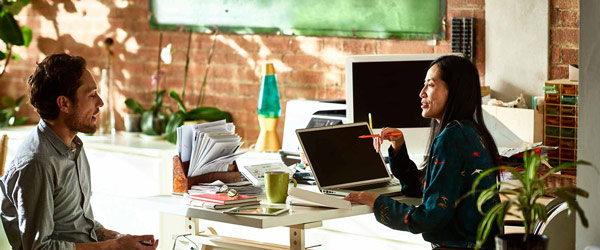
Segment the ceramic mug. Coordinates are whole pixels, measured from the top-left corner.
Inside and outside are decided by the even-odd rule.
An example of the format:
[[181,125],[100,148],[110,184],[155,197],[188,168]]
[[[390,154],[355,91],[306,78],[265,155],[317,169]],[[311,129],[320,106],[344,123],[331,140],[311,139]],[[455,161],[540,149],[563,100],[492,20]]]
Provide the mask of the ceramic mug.
[[289,178],[289,174],[287,172],[279,171],[274,171],[272,172],[266,172],[264,176],[265,189],[268,202],[273,203],[285,203],[288,193],[288,185],[290,181],[294,181],[294,187],[296,187],[297,183],[295,179]]

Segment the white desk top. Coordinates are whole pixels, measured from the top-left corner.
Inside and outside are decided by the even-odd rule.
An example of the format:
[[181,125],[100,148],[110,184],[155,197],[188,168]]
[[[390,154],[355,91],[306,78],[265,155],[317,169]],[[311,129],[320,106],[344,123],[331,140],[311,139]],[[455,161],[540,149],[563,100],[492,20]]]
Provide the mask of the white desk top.
[[[195,218],[228,223],[259,228],[266,228],[296,225],[333,219],[372,213],[372,209],[365,205],[357,204],[353,204],[351,210],[343,209],[296,206],[291,206],[283,204],[271,204],[267,203],[264,195],[258,196],[263,206],[275,206],[277,207],[288,206],[290,211],[281,215],[275,216],[260,216],[223,214],[221,210],[213,210],[194,207],[187,205],[187,199],[181,196],[169,195],[160,195],[158,196],[146,197],[138,199],[138,204],[145,208],[151,208],[166,213]],[[420,204],[421,198],[412,198],[400,196],[394,199],[410,204]]]

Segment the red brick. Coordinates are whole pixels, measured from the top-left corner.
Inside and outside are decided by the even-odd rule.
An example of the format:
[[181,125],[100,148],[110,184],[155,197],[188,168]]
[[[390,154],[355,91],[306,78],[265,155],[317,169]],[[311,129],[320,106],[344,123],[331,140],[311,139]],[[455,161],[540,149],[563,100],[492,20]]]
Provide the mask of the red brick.
[[483,42],[482,44],[480,44],[476,45],[475,52],[475,62],[484,63],[485,63],[485,47]]
[[346,90],[345,88],[341,88],[337,87],[339,88],[322,88],[318,89],[316,98],[319,99],[345,99]]
[[551,49],[551,62],[552,64],[556,64],[561,62],[560,55],[560,47],[556,46],[552,46]]
[[569,45],[578,46],[579,44],[579,29],[575,28],[552,28],[551,30],[551,34],[550,38],[551,42],[551,45]]
[[282,61],[286,66],[296,69],[320,69],[325,63],[319,58],[317,56],[300,54],[285,54]]
[[236,110],[241,110],[244,108],[244,104],[242,99],[237,97],[219,97],[217,100],[217,105],[215,106],[224,111],[228,111],[230,112]]
[[250,96],[258,96],[258,94],[260,90],[260,84],[258,83],[254,84],[239,84],[239,90],[238,92],[239,96],[243,97]]
[[571,49],[563,48],[562,50],[561,48],[562,62],[562,63],[567,64],[579,64],[578,61],[578,54],[579,50],[577,49]]
[[451,44],[439,44],[434,47],[434,53],[451,53],[452,49],[451,48]]
[[466,6],[471,7],[477,7],[483,9],[485,6],[485,0],[467,0]]
[[258,99],[258,95],[257,95],[253,97],[251,97],[243,98],[243,110],[248,111],[252,111],[257,109]]
[[215,64],[234,65],[247,65],[248,63],[248,58],[243,56],[239,54],[234,51],[221,51],[223,52],[213,54],[211,63]]
[[376,40],[374,40],[368,39],[370,40],[362,39],[344,39],[342,43],[343,47],[343,52],[347,54],[353,54],[357,55],[364,54],[375,54],[376,52]]
[[550,23],[551,27],[553,27],[558,26],[559,22],[559,19],[560,13],[559,9],[555,8],[551,8],[550,11]]
[[551,7],[555,8],[566,9],[578,9],[579,7],[579,0],[552,0],[551,3]]
[[564,79],[568,78],[568,66],[566,65],[557,65],[555,66],[551,66],[550,69],[550,80],[560,79]]
[[291,43],[290,48],[292,52],[297,53],[302,53],[311,54],[320,53],[321,50],[323,45],[323,40],[320,38],[314,37],[310,37],[298,36],[291,39]]
[[206,91],[212,93],[230,93],[234,94],[237,93],[237,85],[232,83],[233,82],[225,81],[214,81],[209,84],[206,85]]
[[289,100],[294,99],[315,99],[316,97],[316,88],[313,86],[286,86],[283,91],[283,95],[282,96]]
[[226,34],[228,35],[222,35],[218,36],[217,43],[214,50],[233,52],[231,51],[241,52],[237,50],[241,50],[245,52],[258,52],[259,46],[253,38],[252,36],[248,35],[241,36],[239,35],[232,35]]
[[563,10],[561,11],[560,12],[560,25],[563,27],[579,27],[579,11],[577,10]]
[[289,82],[304,84],[318,84],[316,85],[324,84],[325,80],[325,75],[323,72],[311,71],[304,70],[300,70],[298,71],[292,71],[291,73],[291,77],[289,80]]
[[287,36],[257,36],[258,43],[259,43],[261,48],[265,47],[265,48],[269,50],[270,53],[284,53],[289,51],[290,45],[290,38]]
[[323,51],[322,52],[326,54],[336,54],[342,51],[343,49],[343,40],[344,39],[332,37],[334,38],[330,38],[324,39],[323,47]]
[[391,39],[387,40],[379,40],[379,54],[392,54],[413,53],[433,53],[433,46],[427,45],[427,41],[421,40],[394,40]]
[[465,7],[465,0],[447,0],[447,5],[448,9],[456,8],[460,8]]

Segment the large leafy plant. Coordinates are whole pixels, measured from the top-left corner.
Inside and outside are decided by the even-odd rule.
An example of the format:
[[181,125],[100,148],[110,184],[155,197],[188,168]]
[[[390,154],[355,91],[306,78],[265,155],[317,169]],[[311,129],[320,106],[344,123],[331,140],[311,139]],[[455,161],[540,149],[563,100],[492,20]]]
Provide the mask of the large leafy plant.
[[11,51],[14,46],[23,46],[28,47],[32,39],[32,30],[26,26],[19,26],[14,17],[16,15],[20,12],[22,8],[30,3],[30,0],[4,0],[0,2],[0,39],[5,43],[6,51],[0,51],[0,60],[4,60],[4,65],[0,65],[0,76],[4,75],[6,67],[7,67],[11,60],[18,60],[18,56]]
[[[512,207],[516,207],[523,221],[525,232],[523,241],[527,239],[528,235],[533,234],[535,229],[535,224],[539,221],[545,222],[548,216],[546,206],[537,201],[544,196],[553,196],[561,198],[567,203],[570,214],[573,210],[578,213],[582,223],[586,228],[588,225],[588,221],[583,211],[576,200],[576,196],[588,197],[588,192],[576,187],[563,187],[549,188],[544,185],[546,179],[558,172],[575,166],[590,165],[590,163],[582,160],[575,162],[566,162],[555,168],[551,168],[547,171],[540,171],[540,167],[545,160],[532,151],[524,154],[524,171],[521,172],[512,167],[506,166],[494,167],[483,172],[477,177],[473,183],[471,191],[465,195],[471,195],[481,192],[477,200],[477,207],[480,213],[485,214],[478,228],[476,248],[480,248],[486,240],[495,222],[499,227],[501,235],[504,231],[504,219],[507,214],[515,215],[508,212]],[[481,180],[499,171],[505,171],[510,172],[519,184],[518,185],[503,181],[498,183],[482,191],[476,189]],[[488,201],[494,198],[497,195],[503,196],[505,199],[484,213],[482,206]],[[506,187],[501,189],[500,186]]]
[[154,101],[151,107],[145,110],[135,99],[131,98],[126,99],[125,103],[129,109],[130,109],[135,113],[141,114],[141,124],[142,133],[149,135],[161,135],[164,131],[165,126],[167,122],[167,115],[163,111],[163,101],[166,90],[160,91],[154,91]]

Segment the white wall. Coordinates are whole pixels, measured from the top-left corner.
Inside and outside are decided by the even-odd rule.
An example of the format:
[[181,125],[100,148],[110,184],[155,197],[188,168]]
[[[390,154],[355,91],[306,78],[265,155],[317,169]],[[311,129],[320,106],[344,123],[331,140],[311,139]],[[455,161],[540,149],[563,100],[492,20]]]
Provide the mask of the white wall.
[[527,104],[531,108],[531,96],[542,95],[542,85],[548,78],[549,4],[548,0],[525,1],[521,0],[496,0],[485,2],[485,83],[492,88],[492,97],[504,101],[513,101],[521,92],[526,96]]
[[[579,112],[578,149],[578,159],[583,159],[591,162],[600,170],[600,119],[598,108],[600,101],[600,35],[598,28],[600,24],[600,1],[594,0],[580,0],[580,44],[579,57],[580,73]],[[578,199],[589,220],[589,228],[584,228],[578,218],[576,230],[576,249],[583,249],[589,245],[600,246],[600,216],[598,212],[600,207],[600,174],[591,168],[579,167],[577,177],[577,186],[591,193],[589,199]]]

